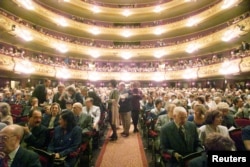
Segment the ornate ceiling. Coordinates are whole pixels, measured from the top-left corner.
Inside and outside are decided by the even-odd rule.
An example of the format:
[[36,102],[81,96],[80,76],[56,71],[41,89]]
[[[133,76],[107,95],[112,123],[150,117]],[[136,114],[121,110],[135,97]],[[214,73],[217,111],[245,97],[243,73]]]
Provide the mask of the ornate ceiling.
[[[104,0],[100,1],[96,0],[0,0],[0,7],[1,11],[0,20],[0,33],[1,37],[0,41],[12,44],[26,49],[39,51],[53,55],[58,55],[77,58],[95,60],[93,59],[113,61],[142,61],[178,59],[201,56],[210,53],[214,53],[239,47],[242,40],[250,41],[250,17],[245,17],[245,14],[250,11],[250,0],[163,0],[159,1],[155,0]],[[31,41],[25,41],[18,37],[17,31],[10,31],[12,25],[16,25],[16,30],[27,30],[34,39]],[[68,50],[62,54],[55,43],[60,43]],[[232,39],[226,41],[222,39],[229,34],[233,34]],[[239,29],[239,26],[244,26],[244,29]],[[4,16],[7,12],[8,16]]]

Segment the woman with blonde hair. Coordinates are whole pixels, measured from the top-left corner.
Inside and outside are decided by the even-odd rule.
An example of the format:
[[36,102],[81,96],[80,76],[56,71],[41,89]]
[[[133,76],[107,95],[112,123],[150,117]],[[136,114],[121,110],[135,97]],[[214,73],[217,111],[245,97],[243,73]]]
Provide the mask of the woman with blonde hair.
[[194,122],[195,124],[198,128],[203,125],[204,125],[205,119],[205,114],[207,111],[207,109],[203,106],[205,105],[197,104],[194,107],[194,115],[191,115],[188,117],[188,121]]
[[5,102],[0,102],[0,122],[4,123],[8,125],[13,124],[13,119],[11,115],[11,109],[9,104]]

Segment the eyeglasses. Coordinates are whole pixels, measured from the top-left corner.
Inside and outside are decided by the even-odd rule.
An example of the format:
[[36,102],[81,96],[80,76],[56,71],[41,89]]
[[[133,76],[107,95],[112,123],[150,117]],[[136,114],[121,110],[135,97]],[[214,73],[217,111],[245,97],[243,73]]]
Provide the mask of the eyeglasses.
[[17,135],[13,135],[11,136],[0,136],[0,142],[5,142],[9,139]]

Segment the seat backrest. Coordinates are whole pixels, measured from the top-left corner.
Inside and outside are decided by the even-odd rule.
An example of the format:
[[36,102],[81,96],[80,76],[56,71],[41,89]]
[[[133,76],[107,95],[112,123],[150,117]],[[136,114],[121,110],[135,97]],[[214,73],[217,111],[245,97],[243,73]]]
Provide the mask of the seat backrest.
[[23,106],[19,104],[12,104],[10,105],[11,109],[11,114],[17,115],[21,115],[22,109],[23,111]]
[[242,138],[242,129],[240,128],[236,129],[235,129],[231,131],[229,131],[230,138],[235,142],[235,144],[237,151],[244,151],[245,149],[244,144]]
[[250,125],[250,120],[249,119],[237,118],[236,120],[235,118],[235,123],[236,123],[238,127],[244,128],[245,126]]

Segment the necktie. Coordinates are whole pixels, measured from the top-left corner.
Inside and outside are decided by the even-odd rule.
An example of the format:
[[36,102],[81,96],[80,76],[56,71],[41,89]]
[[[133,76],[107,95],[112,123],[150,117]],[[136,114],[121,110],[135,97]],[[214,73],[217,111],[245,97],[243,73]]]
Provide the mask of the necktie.
[[79,120],[79,116],[76,116],[76,122],[78,125]]
[[179,128],[179,132],[181,137],[183,140],[183,141],[187,141],[185,139],[185,135],[183,126],[180,126]]
[[8,167],[8,162],[10,159],[9,155],[6,155],[3,160],[3,167]]

